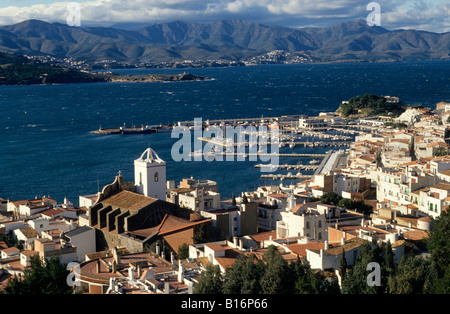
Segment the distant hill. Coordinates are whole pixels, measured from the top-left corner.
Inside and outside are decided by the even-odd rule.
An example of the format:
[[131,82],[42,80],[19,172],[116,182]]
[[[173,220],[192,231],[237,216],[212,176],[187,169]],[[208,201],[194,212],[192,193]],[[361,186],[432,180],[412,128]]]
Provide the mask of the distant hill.
[[38,61],[32,61],[24,57],[0,52],[0,85],[31,85],[54,84],[84,83],[103,82],[153,82],[196,81],[210,79],[206,77],[192,75],[188,73],[176,74],[162,74],[140,75],[133,76],[131,75],[118,75],[110,73],[101,73],[80,71],[75,69],[71,69],[59,66],[44,64]]
[[275,50],[306,53],[315,61],[324,62],[355,61],[389,61],[450,59],[450,33],[441,34],[414,30],[390,30],[375,26],[371,27],[363,20],[339,24],[328,28],[306,28],[296,29],[278,26],[270,26],[242,20],[227,20],[206,24],[178,21],[156,24],[136,29],[131,25],[126,24],[113,27],[93,27],[77,28],[58,23],[51,24],[37,20],[28,20],[18,24],[0,27],[0,50],[21,54],[48,55],[60,58],[69,57],[87,61],[96,61],[103,59],[131,62],[155,62],[191,59],[197,60],[222,59],[239,61]]

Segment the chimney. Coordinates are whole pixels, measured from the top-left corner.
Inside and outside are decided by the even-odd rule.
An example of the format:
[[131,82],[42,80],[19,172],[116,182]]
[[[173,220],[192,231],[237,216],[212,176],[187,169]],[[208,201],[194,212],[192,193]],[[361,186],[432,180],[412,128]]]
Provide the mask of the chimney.
[[179,263],[178,274],[178,282],[180,283],[184,283],[184,265],[182,261],[180,259]]
[[164,280],[164,290],[165,294],[169,294],[170,292],[169,278],[167,277],[165,277]]
[[345,243],[345,237],[342,237],[341,240],[341,245],[344,245]]
[[128,279],[129,281],[133,281],[135,278],[134,268],[131,265],[128,269]]
[[269,236],[269,241],[273,241],[273,236]]
[[140,278],[142,274],[142,266],[139,264],[137,267],[137,277]]
[[174,267],[176,263],[175,259],[175,256],[173,251],[171,251],[171,262]]
[[157,242],[156,245],[156,253],[159,257],[161,253],[159,242]]
[[112,261],[111,273],[115,273],[117,270],[117,263],[115,259]]
[[238,237],[233,237],[233,242],[234,248],[237,248],[238,246]]
[[187,285],[188,285],[188,294],[193,294],[193,282],[191,281],[189,281]]
[[239,248],[242,252],[243,248],[243,240],[239,240]]
[[96,265],[96,269],[97,273],[100,273],[101,272],[100,265],[100,259],[97,259]]
[[327,250],[329,249],[329,246],[328,241],[324,241],[324,249]]
[[121,258],[119,253],[117,247],[114,247],[113,250],[113,258],[117,266],[118,265],[119,265],[121,261]]
[[264,240],[261,240],[260,244],[261,248],[264,248]]

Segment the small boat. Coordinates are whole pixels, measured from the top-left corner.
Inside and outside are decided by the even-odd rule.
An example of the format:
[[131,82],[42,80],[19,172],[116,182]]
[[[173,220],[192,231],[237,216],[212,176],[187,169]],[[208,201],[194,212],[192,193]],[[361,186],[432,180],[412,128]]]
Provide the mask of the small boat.
[[309,164],[314,165],[319,163],[321,161],[314,159],[310,161]]
[[191,152],[189,155],[192,157],[199,156],[203,156],[203,154],[202,150],[198,150],[198,151]]

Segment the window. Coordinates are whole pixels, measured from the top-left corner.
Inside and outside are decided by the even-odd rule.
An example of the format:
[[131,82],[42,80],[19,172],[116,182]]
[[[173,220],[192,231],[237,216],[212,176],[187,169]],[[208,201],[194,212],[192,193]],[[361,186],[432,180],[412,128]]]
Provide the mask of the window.
[[157,182],[158,182],[158,178],[159,180],[158,176],[158,172],[156,172],[154,176],[154,181]]
[[318,222],[318,228],[321,228],[322,226],[322,224],[320,220]]
[[320,231],[318,234],[318,239],[321,240],[322,238],[322,234]]
[[310,227],[310,223],[308,222],[310,221],[306,222],[306,229],[309,229]]

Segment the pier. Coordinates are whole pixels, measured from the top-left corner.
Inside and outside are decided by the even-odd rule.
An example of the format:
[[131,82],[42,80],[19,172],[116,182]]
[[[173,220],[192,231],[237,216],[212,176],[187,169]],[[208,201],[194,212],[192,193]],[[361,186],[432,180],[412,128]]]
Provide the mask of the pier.
[[273,169],[275,168],[281,170],[304,170],[309,171],[318,169],[320,167],[317,165],[302,165],[304,164],[290,165],[287,164],[281,165],[263,164],[258,164],[253,167],[258,168],[264,168]]
[[261,179],[283,180],[290,179],[307,180],[312,178],[312,175],[293,174],[289,174],[285,175],[281,174],[263,174],[262,176],[261,174]]
[[123,127],[111,128],[103,128],[101,127],[97,130],[90,132],[94,134],[104,135],[108,135],[123,134],[121,135],[130,134],[141,134],[156,133],[156,132],[155,128],[147,126],[135,127],[127,127],[124,125]]
[[[275,144],[281,147],[289,146],[291,148],[298,147],[349,147],[352,142],[346,141],[309,141],[299,142],[292,141],[288,142],[278,142]],[[253,146],[247,141],[241,144],[235,142],[227,143],[225,140],[221,142],[214,139],[210,138],[199,137],[198,139],[204,142],[224,147],[237,147],[241,145],[245,147]],[[267,146],[271,146],[273,144],[269,141],[265,143]]]

